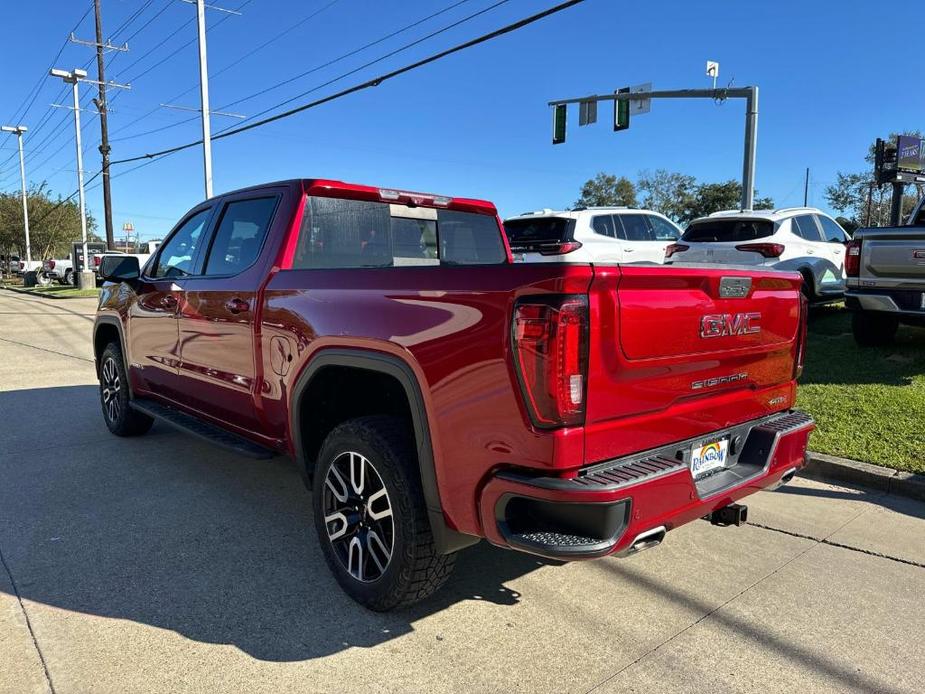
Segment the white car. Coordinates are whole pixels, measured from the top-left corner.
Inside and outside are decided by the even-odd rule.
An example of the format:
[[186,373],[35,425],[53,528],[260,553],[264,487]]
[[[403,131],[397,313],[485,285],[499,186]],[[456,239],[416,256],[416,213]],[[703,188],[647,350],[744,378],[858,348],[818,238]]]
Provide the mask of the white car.
[[843,296],[846,284],[844,265],[848,235],[836,221],[816,208],[801,207],[769,210],[719,212],[691,221],[679,242],[669,247],[664,261],[668,264],[688,263],[766,267],[770,269],[799,272],[804,278],[804,293],[811,302],[825,302],[839,299]]
[[663,263],[668,246],[678,240],[682,230],[662,214],[646,210],[623,207],[590,207],[566,211],[541,210],[520,215],[504,221],[504,226],[515,261],[526,262],[635,263],[640,262]]

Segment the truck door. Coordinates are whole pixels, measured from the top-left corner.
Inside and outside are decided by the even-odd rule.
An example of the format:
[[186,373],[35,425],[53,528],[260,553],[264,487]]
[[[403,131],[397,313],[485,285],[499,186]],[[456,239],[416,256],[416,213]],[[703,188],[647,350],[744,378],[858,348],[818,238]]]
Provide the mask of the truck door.
[[[257,367],[254,332],[259,289],[267,275],[270,250],[265,247],[284,190],[264,189],[225,197],[218,210],[201,275],[187,280],[178,314],[179,336],[179,376],[183,394],[182,403],[223,422],[250,431],[259,430],[254,397],[259,393],[262,377]],[[282,237],[281,227],[275,238]]]
[[195,274],[201,253],[201,245],[212,209],[205,207],[193,211],[175,228],[163,245],[155,261],[146,268],[146,274],[140,278],[135,293],[135,299],[129,307],[128,357],[133,371],[143,381],[139,385],[150,392],[170,398],[177,397],[178,333],[176,315],[184,279],[191,274]]

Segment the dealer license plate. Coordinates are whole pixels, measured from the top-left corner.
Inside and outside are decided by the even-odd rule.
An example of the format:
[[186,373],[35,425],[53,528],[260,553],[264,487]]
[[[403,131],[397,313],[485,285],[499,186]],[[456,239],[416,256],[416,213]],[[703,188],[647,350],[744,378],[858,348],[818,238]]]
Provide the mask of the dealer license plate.
[[728,454],[728,439],[722,439],[724,440],[714,441],[701,446],[692,448],[690,466],[692,475],[696,479],[704,476],[715,470],[725,467]]

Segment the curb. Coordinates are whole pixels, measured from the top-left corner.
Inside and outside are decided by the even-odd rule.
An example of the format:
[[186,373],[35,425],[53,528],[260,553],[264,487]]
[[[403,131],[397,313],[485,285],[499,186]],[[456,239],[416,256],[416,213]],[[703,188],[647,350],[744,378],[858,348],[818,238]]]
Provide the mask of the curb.
[[4,286],[0,286],[1,289],[24,295],[33,296],[39,298],[57,300],[65,300],[95,298],[91,296],[57,296],[52,293],[39,293],[18,287]]
[[919,500],[925,500],[925,475],[901,471],[866,463],[815,452],[807,452],[806,466],[799,474],[804,477],[825,482],[844,482],[858,485],[895,495],[903,496]]

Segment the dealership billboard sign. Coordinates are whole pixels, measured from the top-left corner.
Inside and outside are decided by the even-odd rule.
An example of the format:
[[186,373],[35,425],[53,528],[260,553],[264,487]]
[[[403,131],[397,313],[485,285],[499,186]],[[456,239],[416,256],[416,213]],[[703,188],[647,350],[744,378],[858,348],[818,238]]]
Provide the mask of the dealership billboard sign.
[[897,170],[918,173],[925,171],[925,149],[922,138],[902,135],[898,137],[897,146]]

